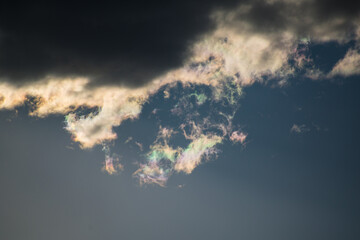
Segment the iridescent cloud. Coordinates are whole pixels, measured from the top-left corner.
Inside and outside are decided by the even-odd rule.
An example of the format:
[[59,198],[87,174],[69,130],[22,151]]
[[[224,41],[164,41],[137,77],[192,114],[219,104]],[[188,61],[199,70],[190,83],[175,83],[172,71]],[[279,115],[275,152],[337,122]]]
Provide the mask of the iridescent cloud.
[[211,136],[203,135],[198,138],[192,141],[188,146],[181,154],[177,160],[174,169],[178,172],[182,171],[189,174],[200,164],[202,159],[207,157],[211,154],[217,153],[213,147],[217,144],[222,142],[222,138],[218,136]]
[[233,142],[240,142],[242,144],[244,143],[247,137],[247,134],[244,133],[239,131],[235,131],[231,133],[230,140]]
[[[0,109],[12,110],[26,103],[30,104],[30,116],[45,117],[52,114],[65,114],[65,128],[72,136],[73,140],[79,143],[81,148],[91,148],[95,146],[109,143],[118,137],[112,128],[120,126],[123,121],[138,118],[145,102],[162,89],[166,100],[170,97],[170,90],[180,82],[184,87],[203,86],[210,89],[211,94],[196,92],[184,97],[172,110],[172,114],[182,117],[184,122],[175,130],[168,128],[160,128],[158,137],[149,148],[149,152],[145,156],[146,160],[134,174],[143,183],[154,183],[164,186],[169,176],[175,172],[191,173],[206,157],[216,152],[216,146],[225,141],[244,143],[247,134],[237,131],[233,131],[232,120],[238,108],[238,102],[242,94],[243,88],[257,82],[264,82],[276,79],[279,86],[285,86],[289,76],[294,76],[301,69],[305,68],[305,75],[310,78],[323,78],[337,75],[348,76],[359,73],[360,60],[358,48],[360,32],[359,21],[341,16],[323,21],[315,22],[311,11],[291,11],[295,9],[301,9],[307,6],[308,1],[273,0],[275,1],[263,1],[269,6],[281,2],[286,10],[280,14],[284,21],[283,27],[272,30],[256,28],[256,23],[246,17],[255,8],[251,3],[243,4],[230,11],[218,10],[210,16],[216,28],[205,34],[189,46],[188,57],[181,68],[170,70],[162,75],[148,81],[145,85],[135,88],[124,86],[95,86],[89,76],[62,78],[49,76],[36,82],[19,85],[12,84],[7,81],[0,81]],[[356,46],[350,49],[341,61],[337,63],[328,75],[315,68],[312,61],[306,54],[308,44],[313,41],[319,43],[335,41],[341,44],[350,42],[352,40],[356,42]],[[197,108],[207,104],[219,103],[228,107],[225,113],[216,109],[203,119],[198,119]],[[112,174],[123,168],[111,154],[106,144],[104,170]],[[187,146],[173,146],[168,140],[175,134],[183,134],[184,138],[189,141]],[[189,111],[189,98],[195,98],[195,107]],[[299,127],[294,125],[291,131],[298,132]],[[88,109],[87,113],[82,113],[81,108]],[[139,148],[143,148],[142,143],[138,143]],[[344,30],[343,25],[349,26]]]

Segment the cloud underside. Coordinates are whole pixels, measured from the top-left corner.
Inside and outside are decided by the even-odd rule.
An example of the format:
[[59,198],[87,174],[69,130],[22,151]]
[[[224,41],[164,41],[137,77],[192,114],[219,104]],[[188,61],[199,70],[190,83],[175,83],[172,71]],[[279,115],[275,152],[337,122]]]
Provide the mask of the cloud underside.
[[[56,69],[61,66],[63,57],[60,53],[60,61],[47,69],[37,69],[35,74],[24,71],[32,81],[23,80],[20,85],[17,79],[24,77],[12,73],[10,67],[0,60],[0,99],[0,109],[14,109],[26,103],[29,105],[30,115],[44,117],[53,114],[65,115],[66,130],[70,132],[74,141],[78,142],[82,148],[91,148],[102,143],[106,158],[104,169],[111,174],[123,168],[116,156],[111,155],[107,144],[118,137],[112,128],[120,126],[124,120],[139,118],[143,104],[162,89],[165,98],[169,97],[169,90],[179,83],[186,87],[203,86],[210,89],[210,93],[185,96],[178,105],[172,109],[172,114],[186,115],[178,132],[188,140],[188,146],[172,146],[168,141],[175,132],[167,128],[161,128],[157,140],[151,145],[145,162],[141,164],[135,174],[142,183],[153,183],[164,185],[171,174],[175,172],[189,173],[204,160],[217,153],[216,145],[228,141],[244,144],[247,134],[232,126],[232,118],[236,111],[242,88],[257,82],[274,81],[282,86],[290,76],[294,76],[302,71],[312,78],[320,77],[349,76],[360,73],[359,41],[360,37],[359,13],[351,8],[338,8],[336,4],[326,4],[322,1],[290,1],[271,0],[263,1],[244,2],[236,5],[232,9],[222,8],[203,13],[211,19],[208,28],[200,32],[196,29],[196,39],[189,41],[182,39],[187,45],[180,50],[186,52],[186,56],[168,68],[149,74],[150,63],[144,60],[137,67],[130,51],[121,62],[113,57],[108,65],[87,73],[85,66],[93,65],[82,61],[83,54],[78,52],[78,63],[84,71],[73,71],[66,60],[65,72],[59,73]],[[321,43],[335,41],[341,44],[355,42],[343,58],[339,60],[330,72],[320,74],[304,51],[310,42]],[[226,105],[229,111],[221,114],[222,122],[209,113],[205,120],[198,120],[195,114],[186,113],[186,109],[180,106],[190,104],[190,99],[194,95],[196,99],[195,107],[199,107],[205,103]],[[131,86],[128,82],[137,81],[134,75],[112,70],[114,65],[122,64],[138,74],[142,80]],[[113,80],[111,85],[100,83],[98,76],[104,77],[112,75],[120,84]],[[9,34],[5,34],[2,42],[0,30],[0,45],[3,49],[9,42]],[[156,52],[144,51],[132,55],[142,54],[157,59]],[[294,125],[291,131],[297,132],[301,131],[301,127]],[[14,57],[10,47],[0,59],[9,54]],[[90,109],[90,113],[81,113],[80,108]]]

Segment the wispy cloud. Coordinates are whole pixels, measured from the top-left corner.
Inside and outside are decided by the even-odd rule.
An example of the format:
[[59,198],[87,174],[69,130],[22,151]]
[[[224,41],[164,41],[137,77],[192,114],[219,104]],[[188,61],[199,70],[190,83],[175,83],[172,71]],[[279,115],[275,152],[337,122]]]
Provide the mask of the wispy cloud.
[[[138,177],[141,183],[154,183],[165,186],[168,177],[175,172],[191,173],[207,156],[217,152],[216,146],[228,140],[237,143],[245,143],[247,133],[234,129],[232,122],[243,88],[257,82],[276,80],[279,86],[285,86],[288,78],[303,70],[306,76],[313,78],[323,78],[327,75],[314,67],[312,61],[306,53],[308,44],[312,42],[321,43],[335,41],[341,44],[353,41],[358,43],[360,34],[358,17],[353,14],[344,14],[335,8],[330,8],[325,14],[319,10],[318,2],[309,1],[274,0],[241,3],[231,10],[223,8],[212,12],[211,17],[214,28],[204,33],[189,44],[187,54],[181,67],[174,68],[145,81],[143,85],[132,87],[125,85],[100,85],[84,72],[83,77],[58,77],[50,76],[20,85],[11,83],[7,78],[0,81],[0,109],[14,109],[26,103],[31,103],[30,116],[45,117],[52,114],[65,115],[65,129],[71,133],[73,140],[79,143],[82,148],[88,148],[109,143],[118,137],[113,128],[121,125],[124,120],[135,119],[139,117],[145,102],[162,89],[166,100],[170,97],[170,90],[180,82],[184,87],[201,86],[208,88],[211,93],[207,94],[194,91],[191,95],[184,96],[172,110],[172,114],[182,116],[183,124],[177,129],[161,128],[157,138],[146,155],[146,162],[142,163],[134,175]],[[358,48],[354,46],[332,69],[328,76],[348,76],[360,73],[360,60]],[[121,169],[116,157],[111,155],[107,145],[104,145],[105,159],[104,169],[111,174]],[[223,112],[213,108],[204,119],[199,119],[197,109],[207,104],[219,103],[228,108]],[[188,142],[187,146],[173,146],[168,140],[175,134],[182,134]],[[301,133],[309,130],[304,124],[300,125],[294,124],[290,131],[294,133]],[[191,98],[195,98],[196,103],[190,104]],[[137,142],[138,147],[142,150],[142,144]],[[87,111],[80,111],[84,107]]]
[[123,170],[124,167],[123,166],[119,161],[119,156],[118,156],[115,154],[111,154],[110,149],[108,145],[104,144],[102,149],[105,154],[105,160],[103,168],[103,171],[105,171],[109,174],[112,175],[117,173],[122,170]]
[[230,140],[235,143],[236,142],[240,142],[242,144],[244,143],[247,137],[247,134],[240,131],[236,131],[232,132],[230,136]]
[[218,136],[202,135],[191,142],[185,150],[181,154],[177,160],[174,169],[179,172],[182,171],[189,174],[201,163],[202,158],[206,158],[210,155],[216,153],[216,151],[213,147],[217,144],[222,142],[222,138]]
[[347,77],[353,75],[359,75],[360,73],[360,52],[359,54],[360,49],[350,49],[346,54],[343,59],[339,60],[328,75],[329,78],[338,75],[345,77]]
[[290,130],[290,132],[294,133],[298,133],[298,134],[310,131],[310,129],[304,124],[299,125],[297,124],[293,124],[293,125]]

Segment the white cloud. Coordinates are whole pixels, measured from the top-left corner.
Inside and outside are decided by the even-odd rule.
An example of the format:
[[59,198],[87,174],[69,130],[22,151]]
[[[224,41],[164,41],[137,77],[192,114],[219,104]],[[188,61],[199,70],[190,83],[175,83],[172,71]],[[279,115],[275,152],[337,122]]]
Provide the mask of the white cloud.
[[339,60],[328,75],[329,78],[338,75],[345,77],[347,77],[353,75],[359,75],[360,73],[360,54],[358,49],[350,49],[346,54],[343,59]]
[[[205,34],[189,46],[189,56],[182,67],[168,71],[163,75],[149,81],[146,85],[135,88],[120,86],[92,86],[88,77],[66,78],[47,77],[36,82],[16,86],[4,81],[0,83],[0,109],[14,109],[27,102],[31,98],[35,98],[34,108],[29,115],[45,117],[51,114],[62,114],[66,116],[66,129],[83,148],[88,148],[114,140],[117,136],[113,129],[121,124],[124,120],[137,118],[141,112],[143,104],[163,87],[168,86],[164,92],[166,98],[170,97],[168,90],[178,82],[188,85],[205,85],[213,89],[214,96],[225,95],[223,87],[225,80],[237,86],[236,92],[241,96],[241,87],[248,86],[257,81],[261,82],[274,78],[278,79],[281,86],[286,85],[286,79],[294,74],[297,68],[307,67],[305,62],[311,62],[298,48],[299,44],[305,45],[312,41],[320,43],[331,41],[342,43],[360,39],[360,28],[355,20],[340,16],[319,20],[312,7],[312,1],[268,0],[268,7],[273,7],[280,2],[282,7],[274,13],[281,21],[276,26],[265,28],[266,22],[258,23],[249,17],[250,12],[255,9],[255,4],[244,4],[230,11],[217,11],[213,13],[212,18],[216,26],[214,30]],[[186,149],[171,148],[167,143],[153,146],[152,151],[174,159],[173,169],[163,169],[160,161],[150,161],[137,172],[147,182],[154,182],[164,186],[170,171],[174,170],[180,172],[191,173],[195,167],[199,165],[204,156],[214,151],[214,146],[222,141],[224,136],[203,134],[199,129],[200,134],[187,136],[184,132],[185,137],[191,141]],[[360,55],[357,47],[349,50],[343,59],[339,61],[328,75],[329,78],[336,75],[347,76],[360,73]],[[228,137],[233,141],[244,142],[247,135],[241,132],[234,132]],[[305,70],[308,77],[321,78],[326,75],[313,68]],[[296,133],[310,131],[304,124],[300,125],[294,124],[290,131]],[[107,154],[105,169],[109,172],[114,172],[113,159]],[[92,113],[83,115],[76,112],[81,106],[98,109]],[[167,130],[161,134],[169,136],[173,133]],[[290,64],[289,60],[294,60],[295,64]],[[229,131],[223,126],[224,132]]]
[[311,130],[307,127],[306,126],[305,124],[297,125],[298,124],[293,124],[293,125],[290,130],[290,132],[295,133],[302,133],[310,131]]

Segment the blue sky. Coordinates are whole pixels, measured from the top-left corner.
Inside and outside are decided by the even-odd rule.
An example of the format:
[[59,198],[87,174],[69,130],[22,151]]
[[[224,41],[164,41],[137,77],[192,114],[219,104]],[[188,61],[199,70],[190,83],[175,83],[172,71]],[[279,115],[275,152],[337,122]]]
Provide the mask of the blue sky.
[[[345,2],[275,0],[251,2],[241,1],[210,2],[206,9],[195,3],[190,10],[187,2],[164,5],[143,3],[113,6],[101,5],[99,9],[90,5],[77,15],[78,5],[72,8],[66,21],[62,22],[40,11],[38,16],[31,18],[28,11],[8,4],[9,12],[23,13],[22,17],[16,20],[8,14],[3,15],[0,33],[0,63],[0,239],[9,239],[294,239],[358,239],[360,215],[359,170],[360,100],[359,5]],[[61,5],[28,6],[33,11],[43,8],[57,16],[61,15]],[[93,33],[95,37],[84,45],[78,44]],[[121,17],[113,13],[115,9],[126,10]],[[154,9],[145,12],[140,6]],[[114,41],[106,41],[110,35]],[[126,32],[128,39],[121,37]]]

